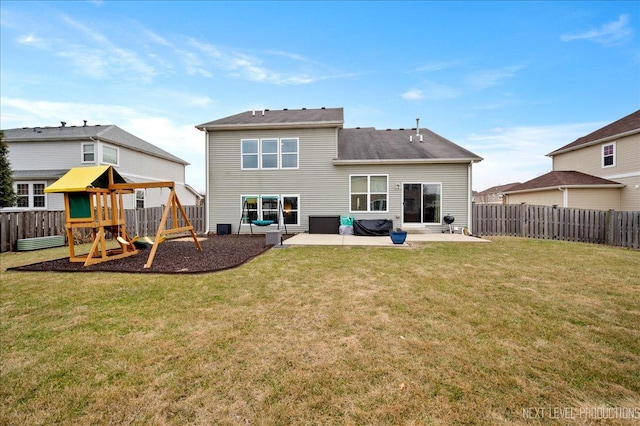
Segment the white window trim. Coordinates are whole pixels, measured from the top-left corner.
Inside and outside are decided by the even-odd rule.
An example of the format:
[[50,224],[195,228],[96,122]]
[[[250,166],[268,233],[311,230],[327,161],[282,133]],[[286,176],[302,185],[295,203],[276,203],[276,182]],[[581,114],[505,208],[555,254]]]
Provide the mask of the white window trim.
[[[282,193],[281,198],[283,202],[283,211],[287,211],[285,209],[284,202],[284,198],[288,197],[293,198],[297,198],[297,206],[298,204],[297,213],[297,222],[295,223],[287,224],[287,226],[300,226],[301,210],[300,195],[298,194],[283,194]],[[282,219],[282,224],[280,225],[284,225],[284,216]]]
[[[137,200],[141,200],[143,204],[143,208],[145,208],[147,203],[146,196],[146,191],[143,189],[136,189],[134,195],[134,208],[137,209],[138,207],[137,203],[139,201]],[[142,194],[142,196],[140,199],[138,198],[138,194]]]
[[[100,145],[99,162],[101,164],[106,164],[111,165],[117,167],[119,166],[120,155],[119,148],[115,146],[101,143]],[[116,163],[113,163],[104,161],[104,147],[114,149],[116,152]]]
[[[616,142],[610,142],[603,144],[601,148],[601,167],[604,168],[608,168],[615,167],[616,165],[617,149]],[[607,147],[612,145],[613,149],[613,153],[612,155],[613,159],[613,163],[610,165],[605,165],[605,156],[604,151],[606,146]]]
[[[425,184],[426,185],[435,185],[439,186],[440,190],[439,192],[440,200],[440,204],[439,208],[440,208],[439,222],[421,222],[422,224],[427,225],[441,225],[444,223],[443,218],[445,216],[444,212],[443,203],[443,183],[441,182],[421,182],[423,188]],[[424,209],[424,205],[421,205],[422,209]],[[422,216],[422,211],[421,214]]]
[[[259,145],[259,168],[263,170],[276,170],[280,169],[281,164],[280,159],[280,138],[261,138]],[[276,163],[275,167],[263,167],[263,160],[265,155],[271,156],[275,155],[276,159]],[[263,150],[263,143],[266,141],[275,141],[276,151],[274,152],[265,153]]]
[[[286,170],[294,170],[299,169],[299,137],[285,137],[279,139],[278,147],[279,151],[279,162],[281,166],[281,169]],[[284,154],[281,149],[284,140],[295,140],[296,144],[296,149],[295,153],[296,159],[296,167],[286,167],[282,166],[283,162],[282,159],[284,155],[292,155],[294,154],[289,152]]]
[[[81,144],[81,163],[84,164],[95,164],[96,162],[96,155],[97,157],[96,148],[96,144],[93,142],[84,142],[82,143]],[[93,155],[95,156],[94,157],[93,161],[86,161],[84,157],[85,153],[85,146],[93,146],[94,150]]]
[[13,183],[13,187],[16,194],[18,193],[17,188],[18,184],[27,184],[29,189],[28,190],[28,206],[26,207],[13,206],[6,209],[16,209],[21,211],[28,210],[47,210],[48,206],[48,198],[46,193],[41,195],[44,197],[44,206],[40,207],[34,207],[34,195],[33,186],[39,184],[43,184],[45,189],[47,186],[47,182],[43,181],[18,181]]
[[[283,201],[284,197],[294,197],[298,199],[297,218],[297,222],[294,224],[287,224],[287,226],[299,226],[301,217],[300,194],[284,194],[280,195],[272,194],[263,194],[259,196],[252,194],[244,194],[240,196],[240,211],[239,215],[242,219],[244,211],[244,202],[245,198],[250,198],[254,197],[259,199],[262,197],[279,197],[279,201]],[[262,207],[262,203],[258,201],[257,208],[257,212],[258,220],[261,220],[263,216]],[[279,206],[278,207],[278,213],[280,220],[280,227],[284,226],[284,216],[280,215]],[[240,225],[243,226],[250,226],[250,223],[245,223],[241,222]],[[279,225],[275,223],[266,226],[269,227],[276,227]],[[284,210],[284,204],[283,206],[283,212]]]
[[[240,141],[240,162],[241,170],[298,170],[299,168],[300,160],[299,137],[284,137],[280,138],[274,137],[268,137],[264,138],[242,138]],[[277,145],[277,151],[275,154],[277,158],[277,163],[276,167],[263,167],[263,155],[265,155],[262,148],[263,142],[267,140],[275,140]],[[282,153],[282,146],[283,140],[295,140],[296,144],[296,149],[295,153],[296,159],[296,163],[295,167],[287,167],[283,166],[283,155],[294,155],[294,152]],[[257,153],[249,153],[245,154],[243,151],[243,143],[246,141],[257,141],[257,147],[258,145]],[[257,167],[244,167],[244,156],[257,156]],[[272,155],[275,153],[268,153],[268,155]]]
[[[349,213],[389,213],[389,174],[349,174],[349,182],[348,205]],[[386,186],[385,195],[386,193],[386,210],[370,210],[371,203],[371,199],[370,182],[371,177],[378,177],[380,176],[385,176],[387,181]],[[363,176],[367,177],[367,210],[351,210],[352,182],[352,177],[363,177]],[[381,194],[377,192],[373,194]]]
[[[260,170],[260,139],[256,138],[244,138],[240,140],[240,162],[241,170]],[[251,142],[255,141],[257,145],[257,153],[249,153],[245,154],[243,150],[243,146],[245,141],[251,141]],[[244,167],[244,156],[257,156],[257,167]]]

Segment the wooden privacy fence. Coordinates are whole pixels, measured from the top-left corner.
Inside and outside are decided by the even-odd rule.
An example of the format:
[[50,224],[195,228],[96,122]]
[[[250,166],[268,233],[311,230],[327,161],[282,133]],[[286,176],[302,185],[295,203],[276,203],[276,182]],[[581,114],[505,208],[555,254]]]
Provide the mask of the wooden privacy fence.
[[[15,251],[18,240],[28,238],[43,237],[55,235],[65,235],[65,211],[24,211],[20,212],[0,212],[0,252]],[[127,233],[132,237],[136,235],[155,237],[163,212],[163,206],[150,208],[125,210],[125,216]],[[187,215],[196,233],[205,233],[205,206],[183,206]],[[169,224],[173,220],[170,213],[168,218]],[[181,227],[183,220],[178,220]]]
[[512,236],[582,242],[611,245],[639,249],[640,245],[640,211],[613,211],[591,210],[520,204],[516,205],[473,204],[473,233],[480,236]]

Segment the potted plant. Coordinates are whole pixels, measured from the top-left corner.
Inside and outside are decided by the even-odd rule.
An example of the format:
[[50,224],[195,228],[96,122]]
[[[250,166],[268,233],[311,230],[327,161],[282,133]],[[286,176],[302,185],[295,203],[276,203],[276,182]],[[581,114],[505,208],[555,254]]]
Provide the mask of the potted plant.
[[402,230],[401,228],[396,228],[396,230],[390,230],[389,233],[391,239],[394,244],[402,244],[406,241],[407,232]]

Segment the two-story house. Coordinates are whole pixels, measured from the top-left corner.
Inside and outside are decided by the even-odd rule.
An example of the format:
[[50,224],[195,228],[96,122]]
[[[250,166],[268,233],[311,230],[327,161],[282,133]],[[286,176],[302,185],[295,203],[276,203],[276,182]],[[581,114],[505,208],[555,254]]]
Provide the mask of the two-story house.
[[504,192],[520,184],[520,182],[514,182],[510,183],[491,187],[484,190],[475,194],[473,199],[474,203],[479,204],[503,204]]
[[[185,168],[189,163],[137,137],[114,125],[87,125],[85,120],[84,126],[68,126],[63,121],[59,127],[43,127],[8,129],[2,131],[8,147],[8,159],[11,165],[14,188],[18,196],[18,203],[16,207],[2,210],[64,210],[63,194],[45,194],[44,189],[62,176],[71,168],[84,166],[109,165],[113,166],[123,178],[130,182],[174,181],[179,199],[185,205],[196,205],[201,196],[185,182]],[[151,189],[147,190],[136,190],[135,194],[127,195],[124,200],[125,208],[156,207],[165,203],[169,193],[167,189]]]
[[[196,126],[205,133],[207,177],[207,230],[215,231],[217,224],[231,224],[234,232],[247,232],[250,226],[241,220],[248,209],[251,219],[271,219],[286,225],[289,232],[308,232],[310,217],[328,215],[348,215],[358,219],[392,219],[394,227],[411,228],[440,232],[443,228],[443,216],[453,215],[457,226],[470,226],[472,164],[482,160],[479,156],[426,129],[415,128],[407,129],[344,128],[343,108],[303,109],[296,110],[275,110],[247,111]],[[277,199],[282,201],[282,215],[278,209]]]
[[640,210],[640,110],[631,114],[574,141],[548,154],[552,159],[553,171],[512,188],[505,192],[509,204],[524,203],[542,205],[555,205],[563,207],[604,210],[636,211]]

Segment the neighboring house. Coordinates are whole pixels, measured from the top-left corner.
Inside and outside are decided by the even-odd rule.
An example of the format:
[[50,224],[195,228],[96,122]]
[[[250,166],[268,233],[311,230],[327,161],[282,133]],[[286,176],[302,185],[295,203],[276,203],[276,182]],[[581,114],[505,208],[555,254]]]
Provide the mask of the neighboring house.
[[516,183],[511,183],[492,187],[482,191],[474,194],[474,202],[477,204],[503,204],[503,198],[504,192],[520,184],[520,182],[514,182]]
[[523,203],[589,209],[606,210],[635,211],[640,210],[640,110],[622,118],[548,154],[553,160],[553,171],[510,189],[505,193],[509,204]]
[[[60,127],[44,127],[9,129],[3,130],[14,182],[14,187],[19,198],[17,207],[2,210],[64,210],[63,194],[45,194],[44,189],[74,167],[101,165],[112,165],[122,177],[131,182],[175,181],[177,194],[183,205],[197,205],[200,195],[185,183],[185,168],[189,163],[113,125],[69,126],[64,121]],[[168,189],[136,190],[133,194],[125,196],[124,202],[125,208],[131,209],[138,207],[156,207],[166,203],[169,193]]]
[[[304,109],[298,110],[278,110],[248,111],[195,126],[205,132],[207,167],[207,229],[213,232],[218,224],[231,224],[234,231],[249,232],[249,225],[240,221],[244,211],[248,210],[250,219],[272,219],[286,223],[288,232],[308,232],[310,216],[352,215],[357,219],[392,219],[394,227],[428,229],[438,233],[444,228],[443,215],[454,215],[456,226],[470,226],[472,163],[483,160],[479,156],[426,129],[377,130],[373,128],[344,128],[343,108]],[[257,195],[282,197],[284,214],[279,214],[277,203],[267,198],[249,198]]]

